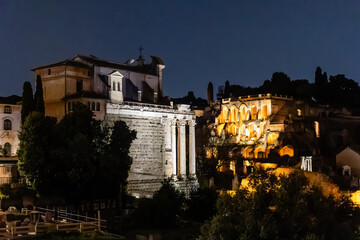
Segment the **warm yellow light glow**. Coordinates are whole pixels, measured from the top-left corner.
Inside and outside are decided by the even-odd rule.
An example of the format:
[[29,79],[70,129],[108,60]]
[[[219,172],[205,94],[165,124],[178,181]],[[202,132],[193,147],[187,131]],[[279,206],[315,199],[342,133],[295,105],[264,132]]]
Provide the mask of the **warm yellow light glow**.
[[[319,187],[323,190],[324,196],[329,197],[327,196],[332,196],[338,199],[341,195],[339,189],[339,187],[331,182],[326,175],[316,172],[304,172],[305,176],[308,178],[310,187],[311,186],[315,186]],[[272,172],[277,176],[283,175],[287,176],[295,170],[291,168],[278,168],[276,169],[270,172]],[[242,180],[240,188],[247,188],[251,191],[253,191],[254,190],[249,188],[249,182],[248,177]]]
[[247,107],[243,106],[239,109],[241,109],[240,118],[241,121],[245,121],[246,119],[246,108]]
[[355,204],[359,206],[360,206],[360,190],[357,190],[357,191],[350,194],[350,200]]
[[301,109],[297,109],[297,114],[298,116],[302,116],[302,112]]
[[249,158],[250,156],[250,152],[254,151],[253,150],[253,148],[251,147],[245,147],[247,148],[243,149],[243,157],[245,158]]
[[267,143],[270,144],[274,144],[277,139],[278,139],[279,135],[279,133],[269,133],[268,137],[267,138]]
[[218,123],[221,124],[226,123],[228,119],[228,112],[229,112],[227,107],[223,106],[222,110],[218,117]]
[[216,159],[217,153],[217,149],[218,148],[214,147],[209,149],[206,151],[206,158],[208,159],[212,159],[210,158],[215,157]]
[[238,110],[236,107],[237,106],[232,106],[230,111],[229,122],[234,123],[236,123],[237,122],[238,114],[239,111]]
[[266,120],[267,118],[267,105],[263,105],[262,108],[262,110],[261,115],[263,116],[261,116],[263,120]]
[[320,129],[319,122],[318,121],[314,121],[314,125],[316,136],[318,139],[320,136]]
[[251,108],[251,120],[256,120],[257,118],[257,107],[253,105]]
[[218,126],[217,124],[216,131],[217,135],[220,137],[222,134],[222,132],[224,128],[225,124],[219,124]]
[[264,149],[262,145],[258,145],[260,146],[255,147],[254,153],[254,157],[257,158],[259,158],[259,152],[264,152]]
[[267,170],[268,169],[274,169],[279,165],[275,163],[261,163],[260,165],[263,169]]
[[284,156],[287,155],[291,157],[295,156],[294,155],[294,150],[291,146],[287,145],[288,146],[284,146],[281,150],[280,148],[279,154],[280,156]]
[[230,164],[230,169],[231,171],[232,169],[234,176],[236,172],[236,168],[235,161],[231,161]]

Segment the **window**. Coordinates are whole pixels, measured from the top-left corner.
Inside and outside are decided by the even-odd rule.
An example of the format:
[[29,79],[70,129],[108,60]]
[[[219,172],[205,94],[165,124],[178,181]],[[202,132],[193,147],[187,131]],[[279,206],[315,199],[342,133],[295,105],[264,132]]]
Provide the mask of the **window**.
[[100,111],[100,103],[98,101],[96,104],[96,111]]
[[117,83],[113,82],[113,91],[117,90],[116,89],[116,84]]
[[94,111],[95,111],[95,102],[92,102],[91,106],[91,110]]
[[297,114],[298,116],[302,116],[302,112],[301,109],[297,109]]
[[89,76],[91,76],[91,72],[89,70],[87,74]]
[[5,106],[4,109],[4,113],[11,114],[12,113],[12,109],[11,106]]
[[11,144],[7,142],[6,144],[5,142],[4,149],[4,156],[9,156],[7,157],[11,156]]
[[12,130],[12,123],[9,119],[5,119],[7,120],[4,120],[4,130]]
[[76,91],[77,93],[81,93],[83,90],[83,84],[82,80],[77,80],[76,83]]
[[122,91],[120,89],[120,83],[119,82],[117,83],[118,91]]
[[51,75],[51,69],[48,69],[48,75]]
[[318,121],[314,121],[314,125],[316,136],[318,139],[320,136],[320,129],[319,122]]

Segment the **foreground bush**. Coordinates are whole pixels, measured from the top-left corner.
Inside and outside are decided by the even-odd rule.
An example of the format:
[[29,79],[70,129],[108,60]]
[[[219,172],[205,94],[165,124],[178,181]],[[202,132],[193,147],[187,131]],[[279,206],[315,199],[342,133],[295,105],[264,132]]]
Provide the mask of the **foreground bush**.
[[321,188],[309,185],[309,181],[302,171],[295,171],[286,176],[282,175],[278,178],[273,174],[261,170],[252,174],[248,187],[237,192],[235,196],[221,195],[217,203],[217,212],[211,221],[202,226],[200,240],[214,240],[221,239],[225,240],[246,239],[250,240],[255,239],[277,239],[296,240],[309,239],[318,240],[322,239],[326,240],[339,239],[356,239],[356,230],[358,229],[359,217],[359,209],[352,206],[351,202],[345,197],[336,198],[332,196],[325,197]]
[[162,186],[154,195],[152,199],[148,199],[144,198],[139,200],[139,206],[134,215],[135,219],[135,225],[138,227],[152,227],[163,228],[172,227],[176,225],[176,219],[181,210],[181,208],[185,200],[184,195],[177,190],[167,181],[165,181]]

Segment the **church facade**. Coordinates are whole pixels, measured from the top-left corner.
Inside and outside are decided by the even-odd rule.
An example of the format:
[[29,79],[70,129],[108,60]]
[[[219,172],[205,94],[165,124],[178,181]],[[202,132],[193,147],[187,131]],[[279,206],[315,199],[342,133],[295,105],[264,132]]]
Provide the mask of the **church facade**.
[[137,137],[133,142],[130,149],[130,155],[133,160],[128,179],[128,192],[137,197],[150,196],[161,187],[163,179],[170,179],[180,189],[185,192],[198,185],[196,174],[195,137],[195,115],[188,105],[173,105],[168,99],[163,96],[162,87],[164,63],[160,58],[152,56],[152,61],[149,65],[145,63],[145,59],[141,56],[136,60],[131,59],[122,64],[103,60],[93,56],[82,56],[78,55],[72,59],[34,68],[35,78],[41,78],[43,87],[45,107],[45,114],[60,119],[68,113],[72,111],[72,107],[75,102],[81,102],[88,106],[93,112],[95,118],[110,126],[116,121],[121,120],[126,122],[129,127],[137,132]]

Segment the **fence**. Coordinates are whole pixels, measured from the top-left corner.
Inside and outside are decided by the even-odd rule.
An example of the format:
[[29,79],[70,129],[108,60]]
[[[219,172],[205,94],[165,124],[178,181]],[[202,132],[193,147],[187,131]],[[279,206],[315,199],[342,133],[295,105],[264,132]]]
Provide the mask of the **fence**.
[[38,220],[42,215],[44,222],[37,222],[34,224],[30,224],[22,226],[20,221],[7,222],[7,228],[0,228],[0,240],[11,239],[22,239],[30,235],[37,235],[38,233],[52,231],[77,231],[81,232],[86,231],[103,231],[106,227],[106,221],[100,218],[100,209],[97,213],[97,218],[71,213],[68,212],[67,209],[52,209],[37,207]]
[[100,210],[97,211],[97,218],[87,216],[87,214],[83,215],[71,213],[68,212],[67,209],[57,208],[51,209],[47,208],[37,207],[36,210],[45,217],[45,221],[51,221],[53,217],[55,219],[54,220],[70,222],[80,223],[93,222],[97,222],[97,225],[100,231],[106,229],[106,224],[107,224],[106,220],[101,220]]
[[39,223],[34,225],[20,226],[13,226],[12,227],[10,223],[7,228],[0,228],[0,240],[11,239],[22,239],[30,235],[36,235],[41,232],[54,231],[54,230],[61,231],[80,231],[78,232],[87,231],[95,231],[99,229],[97,222],[84,222],[82,223],[60,223],[56,224],[50,223]]

